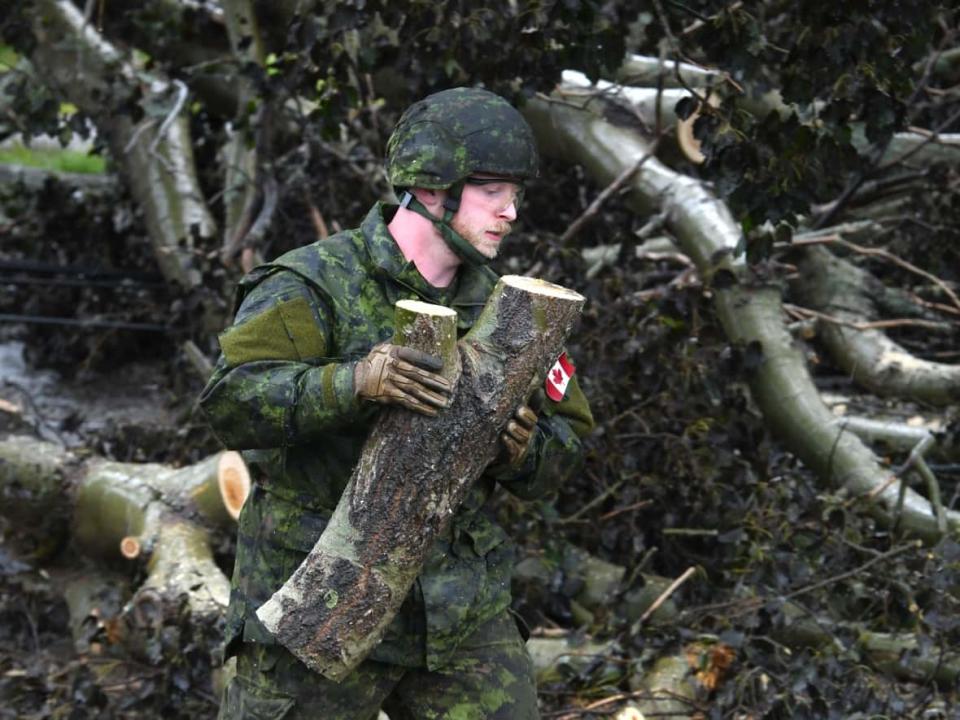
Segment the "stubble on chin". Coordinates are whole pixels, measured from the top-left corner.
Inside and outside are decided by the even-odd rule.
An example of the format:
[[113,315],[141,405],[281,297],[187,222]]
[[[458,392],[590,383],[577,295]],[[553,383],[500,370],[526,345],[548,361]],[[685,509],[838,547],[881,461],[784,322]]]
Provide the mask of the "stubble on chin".
[[499,239],[495,240],[488,236],[486,231],[470,232],[463,228],[459,228],[453,224],[453,229],[463,236],[478,252],[488,259],[495,259],[499,253],[500,245],[511,230],[510,225],[498,226],[489,230],[499,235]]

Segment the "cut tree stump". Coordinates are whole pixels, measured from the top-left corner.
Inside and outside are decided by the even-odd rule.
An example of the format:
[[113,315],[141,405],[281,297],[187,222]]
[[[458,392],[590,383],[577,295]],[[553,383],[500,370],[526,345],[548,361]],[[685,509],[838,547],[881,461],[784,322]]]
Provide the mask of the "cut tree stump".
[[124,621],[141,636],[158,634],[164,622],[181,620],[180,615],[188,612],[190,626],[217,631],[229,600],[229,581],[214,561],[210,538],[217,530],[231,529],[250,487],[250,477],[241,456],[235,452],[223,452],[181,469],[162,465],[113,462],[98,458],[86,460],[56,445],[25,436],[0,437],[0,512],[8,521],[8,537],[19,552],[41,559],[58,550],[67,536],[79,552],[106,565],[143,562],[146,578],[124,610]]
[[466,492],[499,452],[498,436],[537,380],[554,364],[585,300],[574,291],[539,280],[509,275],[499,280],[476,324],[462,340],[456,342],[456,314],[447,308],[416,302],[397,302],[394,342],[440,356],[444,362],[442,374],[455,386],[452,405],[433,419],[398,407],[383,410],[366,442],[360,460],[325,531],[305,560],[281,589],[257,611],[258,617],[280,642],[310,668],[336,681],[355,668],[379,641],[419,573],[433,540],[444,533]]

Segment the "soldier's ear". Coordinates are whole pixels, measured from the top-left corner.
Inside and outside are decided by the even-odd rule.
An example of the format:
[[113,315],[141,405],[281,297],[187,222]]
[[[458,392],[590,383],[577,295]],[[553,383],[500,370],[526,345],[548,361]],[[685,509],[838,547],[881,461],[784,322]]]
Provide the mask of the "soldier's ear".
[[425,207],[433,214],[442,215],[443,211],[443,202],[446,196],[446,190],[436,190],[424,188],[412,188],[411,192],[420,202]]

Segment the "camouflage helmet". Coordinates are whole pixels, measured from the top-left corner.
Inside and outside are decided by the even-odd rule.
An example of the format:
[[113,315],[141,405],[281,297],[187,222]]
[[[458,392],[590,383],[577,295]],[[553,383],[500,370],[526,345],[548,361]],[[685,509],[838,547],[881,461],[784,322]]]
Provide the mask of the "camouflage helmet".
[[532,130],[519,112],[499,95],[477,88],[456,88],[435,93],[413,104],[403,113],[387,145],[386,170],[390,184],[395,188],[420,187],[430,189],[447,189],[477,173],[500,175],[523,181],[537,175],[538,159],[536,146]]

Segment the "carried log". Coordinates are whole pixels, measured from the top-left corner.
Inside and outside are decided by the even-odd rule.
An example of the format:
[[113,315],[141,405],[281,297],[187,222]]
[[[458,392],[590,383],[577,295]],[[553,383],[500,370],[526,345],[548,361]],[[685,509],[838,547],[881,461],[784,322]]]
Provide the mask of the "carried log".
[[585,301],[581,295],[560,286],[527,277],[505,276],[499,281],[473,328],[457,343],[455,313],[447,308],[410,301],[397,302],[394,342],[440,356],[445,361],[442,373],[455,387],[451,406],[433,418],[394,408],[382,411],[363,449],[362,455],[329,523],[313,550],[280,590],[257,611],[258,618],[302,663],[331,679],[340,680],[359,664],[380,640],[419,573],[433,540],[444,533],[466,492],[494,458],[499,449],[498,436],[533,385],[554,363]]

